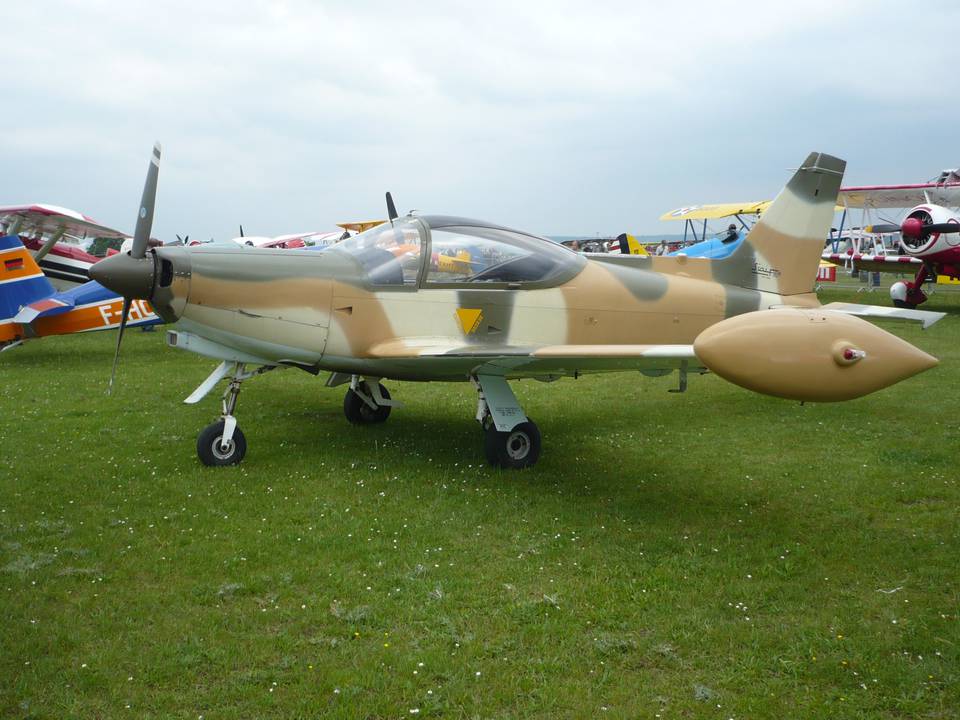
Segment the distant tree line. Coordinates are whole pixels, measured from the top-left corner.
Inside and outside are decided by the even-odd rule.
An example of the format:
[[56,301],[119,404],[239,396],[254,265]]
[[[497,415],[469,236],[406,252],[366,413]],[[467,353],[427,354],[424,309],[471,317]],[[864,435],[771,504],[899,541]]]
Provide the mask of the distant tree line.
[[94,256],[101,257],[106,256],[108,249],[120,250],[123,240],[120,238],[111,238],[97,237],[89,246],[87,252]]

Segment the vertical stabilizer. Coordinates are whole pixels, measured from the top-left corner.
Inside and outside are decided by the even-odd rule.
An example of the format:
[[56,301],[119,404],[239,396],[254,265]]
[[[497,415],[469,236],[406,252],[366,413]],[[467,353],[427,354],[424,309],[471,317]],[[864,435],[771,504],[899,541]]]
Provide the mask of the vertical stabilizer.
[[837,196],[843,177],[846,161],[821,153],[811,153],[753,227],[740,247],[727,258],[718,262],[717,277],[724,282],[747,288],[786,295],[811,292],[814,286],[819,261],[833,221]]
[[0,322],[8,320],[16,315],[21,307],[54,294],[55,290],[17,235],[0,236]]

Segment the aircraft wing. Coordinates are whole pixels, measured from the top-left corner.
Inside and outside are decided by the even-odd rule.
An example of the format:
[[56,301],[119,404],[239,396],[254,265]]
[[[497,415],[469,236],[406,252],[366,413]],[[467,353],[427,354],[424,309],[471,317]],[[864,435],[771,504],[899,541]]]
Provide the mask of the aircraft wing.
[[858,271],[902,273],[915,273],[923,261],[917,257],[898,255],[880,255],[837,253],[826,251],[821,256],[823,260],[842,267],[847,267],[851,266]]
[[386,222],[385,220],[374,220],[372,221],[367,221],[345,222],[336,223],[337,226],[345,230],[360,233],[372,228],[380,225]]
[[950,206],[960,205],[960,183],[923,183],[919,184],[882,185],[840,188],[837,204],[849,208],[906,208],[927,203],[935,203]]
[[679,208],[668,212],[660,217],[660,221],[710,219],[718,219],[741,214],[761,214],[773,201],[755,201],[742,203],[724,203],[700,205]]
[[126,233],[101,225],[91,218],[70,209],[44,204],[0,207],[0,225],[21,235],[36,236],[50,235],[61,231],[64,235],[78,239],[99,237],[124,239],[130,236]]
[[413,359],[423,362],[425,358],[435,358],[439,361],[467,361],[475,367],[485,367],[488,371],[501,373],[521,368],[547,373],[565,371],[589,370],[594,368],[631,370],[666,371],[686,366],[689,370],[706,369],[695,356],[692,345],[559,345],[537,346],[469,345],[447,337],[433,341],[411,341],[400,339],[377,344],[368,349],[367,355],[372,358],[399,361]]

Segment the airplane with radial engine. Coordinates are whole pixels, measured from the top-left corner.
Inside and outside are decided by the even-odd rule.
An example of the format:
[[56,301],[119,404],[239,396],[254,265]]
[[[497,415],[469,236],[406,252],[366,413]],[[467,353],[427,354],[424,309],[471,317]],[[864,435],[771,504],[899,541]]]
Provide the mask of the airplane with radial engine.
[[[844,206],[863,209],[866,221],[862,226],[862,234],[876,236],[899,234],[898,243],[901,253],[865,252],[856,243],[844,252],[835,247],[824,251],[823,259],[836,265],[869,272],[913,273],[913,280],[894,282],[890,288],[890,295],[895,307],[914,308],[928,300],[923,288],[924,282],[943,276],[960,280],[960,214],[950,207],[960,205],[960,175],[955,170],[943,172],[936,182],[910,185],[885,185],[848,188]],[[902,222],[871,222],[867,212],[883,208],[909,208]]]
[[[148,300],[163,319],[175,325],[167,332],[167,345],[221,361],[218,367],[184,402],[197,403],[225,379],[221,418],[199,433],[196,452],[207,466],[241,462],[248,446],[235,416],[242,383],[280,367],[329,373],[326,386],[347,385],[343,409],[348,421],[360,425],[383,422],[399,404],[380,380],[472,382],[477,391],[476,419],[483,429],[485,455],[493,466],[518,469],[534,465],[541,453],[541,432],[517,401],[508,381],[526,378],[549,381],[593,373],[632,370],[656,376],[679,370],[679,390],[686,389],[688,373],[710,371],[746,389],[793,400],[821,402],[849,400],[883,388],[937,365],[935,357],[855,315],[873,316],[878,309],[856,304],[820,305],[812,286],[846,163],[827,154],[811,153],[733,254],[721,260],[680,256],[582,255],[537,236],[484,221],[441,215],[399,215],[387,192],[388,222],[319,252],[214,246],[148,248],[160,161],[158,144],[148,168],[132,249],[96,264],[91,271],[97,280],[125,298],[113,367],[115,375],[128,311],[136,300]],[[880,307],[885,316],[933,321],[935,314]],[[440,257],[465,260],[441,264]]]
[[[49,336],[110,329],[118,327],[123,313],[123,298],[93,280],[64,291],[57,291],[17,235],[0,236],[0,352],[12,349],[27,340]],[[126,324],[140,326],[156,325],[162,322],[146,300],[135,300],[130,307]]]

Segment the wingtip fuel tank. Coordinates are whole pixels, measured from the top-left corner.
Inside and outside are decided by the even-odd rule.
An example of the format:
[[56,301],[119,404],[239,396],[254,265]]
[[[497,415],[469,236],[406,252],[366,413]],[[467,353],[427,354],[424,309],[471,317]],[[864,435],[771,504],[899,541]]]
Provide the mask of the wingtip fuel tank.
[[860,318],[824,309],[783,308],[753,312],[729,318],[706,329],[694,341],[694,352],[707,368],[730,382],[759,393],[801,401],[826,402],[849,400],[879,390],[937,365],[938,360],[907,342]]

